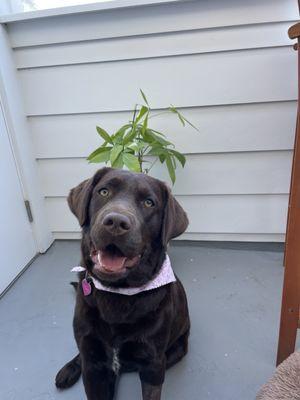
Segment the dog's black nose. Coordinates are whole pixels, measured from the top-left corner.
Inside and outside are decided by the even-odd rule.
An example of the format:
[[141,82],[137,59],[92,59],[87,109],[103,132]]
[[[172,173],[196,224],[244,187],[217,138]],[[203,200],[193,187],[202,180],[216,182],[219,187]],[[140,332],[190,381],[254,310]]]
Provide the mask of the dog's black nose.
[[106,230],[110,233],[114,235],[121,235],[127,233],[131,228],[131,223],[129,218],[125,215],[114,212],[111,212],[105,216],[102,222]]

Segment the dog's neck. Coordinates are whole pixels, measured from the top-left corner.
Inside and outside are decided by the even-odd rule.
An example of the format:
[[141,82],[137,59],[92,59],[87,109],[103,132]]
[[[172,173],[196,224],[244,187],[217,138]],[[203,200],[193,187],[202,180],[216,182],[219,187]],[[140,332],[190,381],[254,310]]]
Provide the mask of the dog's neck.
[[170,260],[167,253],[165,259],[160,269],[156,275],[149,281],[145,284],[139,287],[125,287],[127,288],[105,286],[98,280],[92,276],[88,274],[87,270],[83,267],[79,266],[72,268],[71,272],[81,272],[86,271],[86,278],[82,282],[82,287],[83,293],[86,297],[91,293],[91,289],[89,279],[91,280],[94,286],[98,290],[100,290],[129,296],[141,293],[147,291],[152,290],[176,281],[176,278],[173,271]]

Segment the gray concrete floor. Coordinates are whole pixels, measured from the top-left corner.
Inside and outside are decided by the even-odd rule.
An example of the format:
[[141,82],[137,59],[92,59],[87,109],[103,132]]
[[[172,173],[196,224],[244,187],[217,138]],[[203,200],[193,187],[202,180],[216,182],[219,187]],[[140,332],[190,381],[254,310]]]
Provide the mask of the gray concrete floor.
[[[282,264],[283,254],[281,245],[255,245],[224,243],[213,244],[209,243],[191,244],[182,243],[171,246],[170,253],[174,269],[183,282],[188,295],[192,326],[189,354],[183,361],[167,372],[162,399],[175,400],[183,399],[196,400],[253,400],[257,391],[273,372],[276,352],[283,271]],[[0,380],[0,400],[73,400],[85,398],[81,379],[73,388],[60,392],[54,387],[54,377],[58,369],[77,352],[72,333],[72,317],[74,305],[73,288],[67,283],[74,277],[69,271],[71,267],[77,265],[79,258],[79,242],[61,241],[55,243],[45,255],[39,256],[0,301]],[[125,374],[120,380],[117,399],[128,400],[141,399],[140,386],[137,374]]]

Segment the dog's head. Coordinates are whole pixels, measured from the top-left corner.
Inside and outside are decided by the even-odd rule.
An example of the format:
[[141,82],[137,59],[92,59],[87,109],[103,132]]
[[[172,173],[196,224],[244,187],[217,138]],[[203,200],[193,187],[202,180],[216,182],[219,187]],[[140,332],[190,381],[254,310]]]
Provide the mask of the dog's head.
[[183,233],[187,227],[188,221],[186,214],[164,183],[158,180],[141,173],[136,173],[108,168],[102,168],[91,178],[84,181],[70,191],[68,202],[71,210],[77,218],[82,228],[83,234],[82,248],[84,263],[91,274],[105,284],[127,286],[137,286],[146,282],[156,273],[162,262],[168,242]]

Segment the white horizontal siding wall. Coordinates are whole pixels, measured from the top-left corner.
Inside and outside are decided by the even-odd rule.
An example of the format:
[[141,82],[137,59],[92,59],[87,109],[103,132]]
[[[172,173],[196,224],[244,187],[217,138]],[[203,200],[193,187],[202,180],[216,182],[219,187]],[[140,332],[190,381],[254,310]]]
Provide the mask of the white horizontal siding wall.
[[[191,222],[184,239],[222,240],[284,241],[285,228],[296,111],[296,55],[287,36],[287,29],[298,17],[297,2],[293,0],[227,0],[206,0],[201,1],[180,1],[153,5],[10,22],[8,28],[36,153],[37,162],[52,230],[57,238],[74,238],[79,236],[79,226],[67,207],[66,198],[69,189],[93,173],[97,166],[87,164],[85,157],[100,143],[94,127],[98,124],[111,131],[129,119],[132,108],[139,99],[139,87],[145,91],[153,107],[160,110],[174,103],[200,130],[200,134],[189,127],[183,129],[172,115],[153,121],[156,127],[166,131],[179,150],[187,154],[187,164],[184,170],[179,170],[174,192],[188,213]],[[159,167],[152,171],[155,176],[168,180],[165,171]]]

